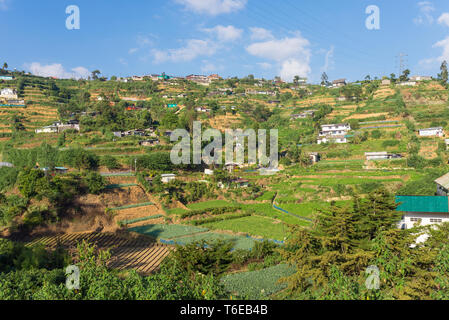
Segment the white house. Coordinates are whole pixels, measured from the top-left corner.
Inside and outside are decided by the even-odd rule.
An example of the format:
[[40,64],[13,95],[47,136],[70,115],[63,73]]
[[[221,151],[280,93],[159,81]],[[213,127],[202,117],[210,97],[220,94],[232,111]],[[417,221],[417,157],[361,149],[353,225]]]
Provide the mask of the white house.
[[168,183],[175,180],[176,179],[176,175],[174,174],[162,174],[161,177],[161,181],[164,183]]
[[204,172],[205,175],[213,175],[214,174],[214,170],[209,169],[205,169]]
[[346,85],[347,83],[346,84],[346,79],[337,79],[339,80],[334,80],[332,83],[332,87],[342,87]]
[[384,85],[391,85],[391,80],[387,79],[383,79],[385,80],[382,80],[381,84]]
[[365,152],[366,160],[370,161],[373,160],[388,160],[396,158],[400,158],[403,156],[396,154],[391,154],[387,152]]
[[449,201],[447,196],[396,196],[396,203],[398,203],[397,211],[401,211],[403,215],[399,223],[399,227],[404,230],[412,228],[416,225],[423,226],[437,224],[445,222],[449,222]]
[[9,88],[5,88],[0,91],[0,96],[1,98],[10,99],[18,99],[17,92],[13,89]]
[[443,137],[444,135],[443,127],[435,127],[437,128],[432,128],[420,129],[419,131],[419,135],[422,136],[434,136]]
[[58,127],[54,125],[49,125],[51,126],[46,126],[42,128],[34,130],[36,131],[34,132],[38,134],[41,133],[58,133]]
[[415,82],[424,81],[428,81],[432,80],[432,77],[430,76],[415,76],[417,75],[410,77],[410,81]]
[[350,124],[324,124],[326,125],[321,125],[320,137],[321,136],[333,135],[334,136],[346,134],[347,132],[351,130]]

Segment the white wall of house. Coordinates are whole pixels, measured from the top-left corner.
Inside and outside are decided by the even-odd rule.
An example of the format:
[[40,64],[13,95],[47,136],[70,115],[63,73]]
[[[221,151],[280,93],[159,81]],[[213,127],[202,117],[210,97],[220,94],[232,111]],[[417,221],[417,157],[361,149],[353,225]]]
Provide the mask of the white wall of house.
[[344,137],[338,137],[338,138],[330,136],[326,136],[318,138],[317,143],[317,144],[328,143],[347,143],[347,139]]
[[419,222],[420,226],[432,225],[442,223],[449,222],[449,213],[425,213],[409,212],[405,212],[402,219],[399,224],[400,229],[409,229],[413,228],[415,224]]

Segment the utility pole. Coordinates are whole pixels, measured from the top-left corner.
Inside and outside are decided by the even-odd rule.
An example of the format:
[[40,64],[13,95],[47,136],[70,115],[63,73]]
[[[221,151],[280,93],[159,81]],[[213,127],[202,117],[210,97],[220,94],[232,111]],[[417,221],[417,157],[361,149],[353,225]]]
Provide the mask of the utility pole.
[[135,174],[137,171],[137,160],[135,157],[134,161],[135,165]]
[[402,53],[400,53],[397,57],[396,55],[397,60],[396,61],[396,67],[398,68],[399,72],[398,78],[399,77],[400,77],[406,69],[408,60],[407,61],[408,54]]

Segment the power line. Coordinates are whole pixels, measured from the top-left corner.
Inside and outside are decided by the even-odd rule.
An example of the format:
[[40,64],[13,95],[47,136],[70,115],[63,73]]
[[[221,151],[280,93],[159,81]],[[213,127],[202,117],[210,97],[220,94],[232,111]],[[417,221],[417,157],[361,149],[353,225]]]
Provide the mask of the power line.
[[399,53],[397,57],[396,55],[396,68],[398,68],[399,72],[399,76],[403,74],[404,70],[408,69],[407,68],[408,62],[408,54],[404,53]]

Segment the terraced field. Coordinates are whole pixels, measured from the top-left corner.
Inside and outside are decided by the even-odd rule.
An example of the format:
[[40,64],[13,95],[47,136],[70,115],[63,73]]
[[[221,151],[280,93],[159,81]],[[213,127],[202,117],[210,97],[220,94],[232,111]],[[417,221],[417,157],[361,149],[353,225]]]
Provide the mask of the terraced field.
[[99,249],[106,250],[110,250],[111,254],[111,258],[108,262],[109,267],[120,270],[133,269],[140,273],[148,274],[158,269],[163,260],[171,251],[172,247],[165,245],[156,243],[149,238],[138,236],[133,236],[128,234],[122,235],[111,233],[76,233],[72,234],[65,234],[61,236],[54,236],[39,238],[27,243],[28,246],[39,244],[45,245],[48,249],[54,249],[59,245],[69,250],[75,249],[77,244],[84,240],[96,245]]

